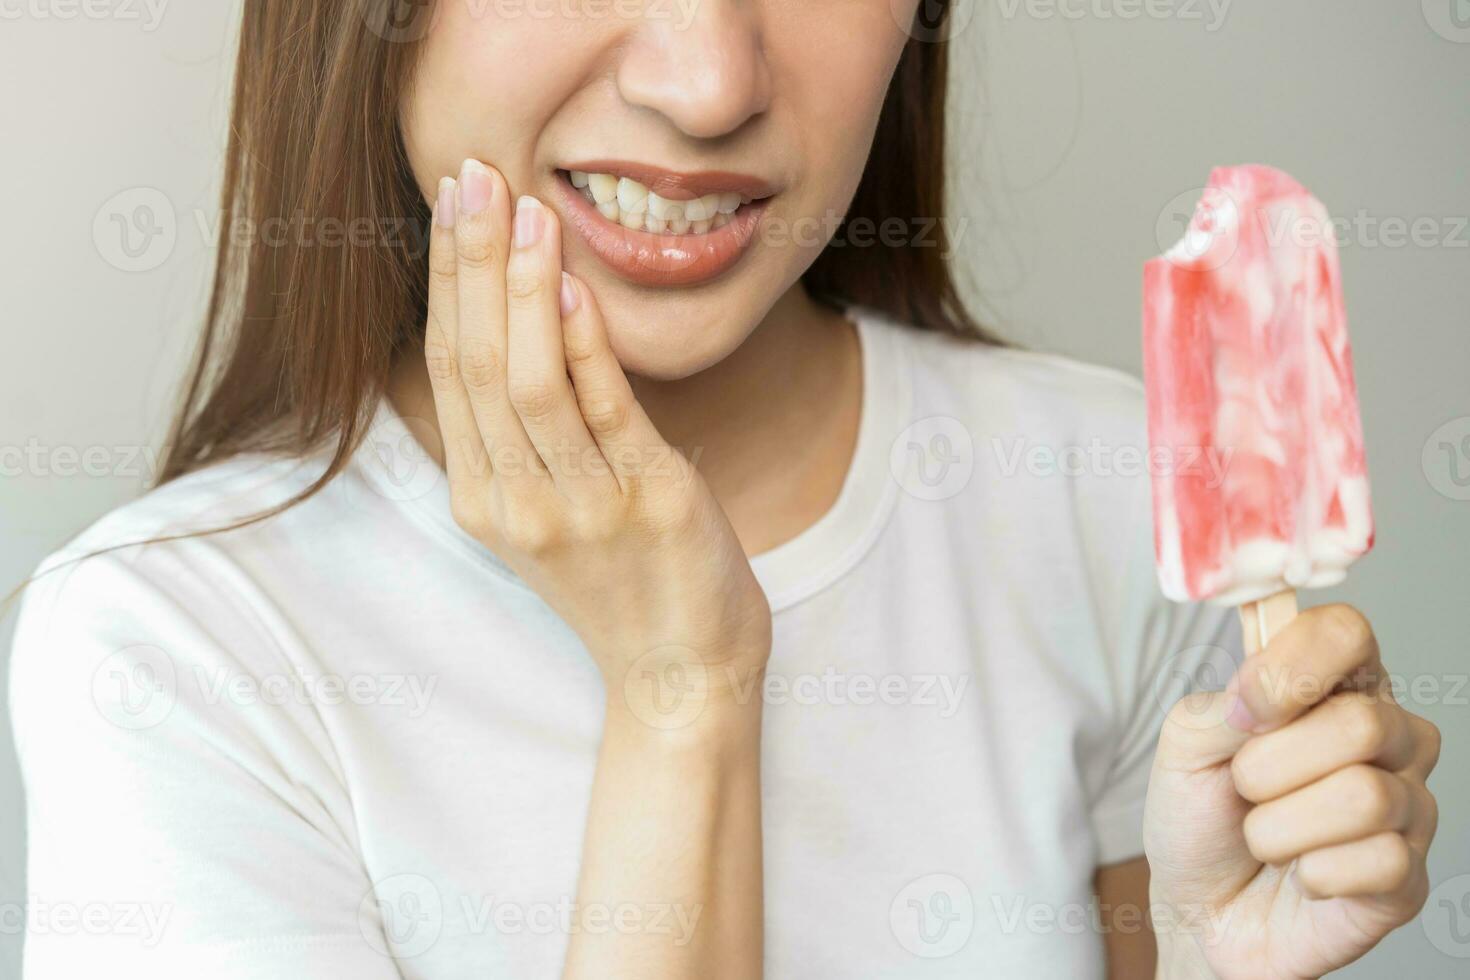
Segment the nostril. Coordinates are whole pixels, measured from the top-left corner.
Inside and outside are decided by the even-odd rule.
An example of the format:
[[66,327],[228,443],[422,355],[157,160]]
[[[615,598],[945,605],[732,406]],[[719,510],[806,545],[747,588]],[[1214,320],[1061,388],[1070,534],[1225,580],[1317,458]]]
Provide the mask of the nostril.
[[667,38],[645,37],[627,49],[615,75],[620,94],[627,104],[659,113],[685,135],[700,139],[713,139],[733,133],[768,109],[771,87],[767,65],[754,33],[747,29],[716,37],[713,31],[692,27],[688,32],[669,34]]

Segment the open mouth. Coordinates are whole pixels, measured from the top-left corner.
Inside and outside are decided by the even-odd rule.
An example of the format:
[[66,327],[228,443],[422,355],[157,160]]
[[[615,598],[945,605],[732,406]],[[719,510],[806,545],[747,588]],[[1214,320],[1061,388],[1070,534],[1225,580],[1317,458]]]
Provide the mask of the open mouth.
[[638,164],[599,162],[566,167],[557,171],[568,219],[594,253],[622,278],[640,285],[661,286],[693,285],[719,276],[737,263],[753,243],[759,220],[773,191],[759,179],[726,173],[679,174]]
[[609,222],[634,230],[644,230],[652,234],[702,235],[728,224],[741,207],[754,203],[751,197],[736,191],[714,192],[696,196],[664,196],[639,181],[609,173],[590,173],[583,171],[563,172],[574,189],[580,190],[584,198]]

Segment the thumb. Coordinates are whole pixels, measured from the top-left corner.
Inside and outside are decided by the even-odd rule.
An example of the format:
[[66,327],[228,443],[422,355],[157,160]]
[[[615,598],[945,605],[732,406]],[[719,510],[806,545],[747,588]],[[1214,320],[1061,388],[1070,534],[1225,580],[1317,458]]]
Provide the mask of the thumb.
[[1181,699],[1169,712],[1162,728],[1155,760],[1158,767],[1178,772],[1197,772],[1227,763],[1253,737],[1251,732],[1237,727],[1231,721],[1239,719],[1236,693],[1228,691],[1196,692]]
[[1236,793],[1229,762],[1252,736],[1228,724],[1235,698],[1225,692],[1198,692],[1181,699],[1168,714],[1161,731],[1149,787],[1145,815],[1145,844],[1155,884],[1166,902],[1215,910],[1232,900],[1260,869],[1244,839],[1243,824],[1250,805]]

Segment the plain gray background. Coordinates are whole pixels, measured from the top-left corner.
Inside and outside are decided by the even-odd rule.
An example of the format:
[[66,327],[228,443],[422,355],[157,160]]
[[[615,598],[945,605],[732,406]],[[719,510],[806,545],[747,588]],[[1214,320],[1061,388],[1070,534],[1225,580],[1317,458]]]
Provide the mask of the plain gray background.
[[[1446,752],[1433,782],[1444,811],[1430,870],[1437,889],[1423,915],[1342,976],[1456,978],[1470,973],[1470,788],[1463,749],[1470,737],[1466,649],[1470,618],[1470,148],[1470,0],[958,0],[954,106],[958,261],[985,318],[1017,342],[1138,372],[1140,264],[1172,242],[1210,168],[1217,163],[1269,162],[1300,176],[1344,223],[1342,255],[1379,532],[1377,548],[1330,597],[1356,602],[1374,619],[1392,669],[1419,693],[1411,706],[1442,726]],[[0,72],[4,72],[0,323],[0,592],[8,591],[51,549],[144,486],[206,298],[238,3],[96,2],[86,11],[74,0],[0,0]],[[22,804],[6,724],[0,735],[0,978],[18,975],[19,913],[24,909]],[[175,233],[164,249],[133,258],[119,251],[112,217],[143,205]],[[0,657],[13,622],[13,610],[0,624]]]

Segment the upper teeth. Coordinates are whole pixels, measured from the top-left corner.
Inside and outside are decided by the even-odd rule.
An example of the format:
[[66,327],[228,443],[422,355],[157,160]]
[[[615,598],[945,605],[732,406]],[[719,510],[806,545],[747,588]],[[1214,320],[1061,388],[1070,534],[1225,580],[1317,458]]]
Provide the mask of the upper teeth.
[[605,218],[629,228],[640,228],[659,233],[670,231],[679,234],[691,232],[700,234],[728,223],[730,216],[742,205],[752,200],[736,192],[710,193],[694,199],[676,200],[662,197],[635,180],[610,174],[570,171],[570,180]]

